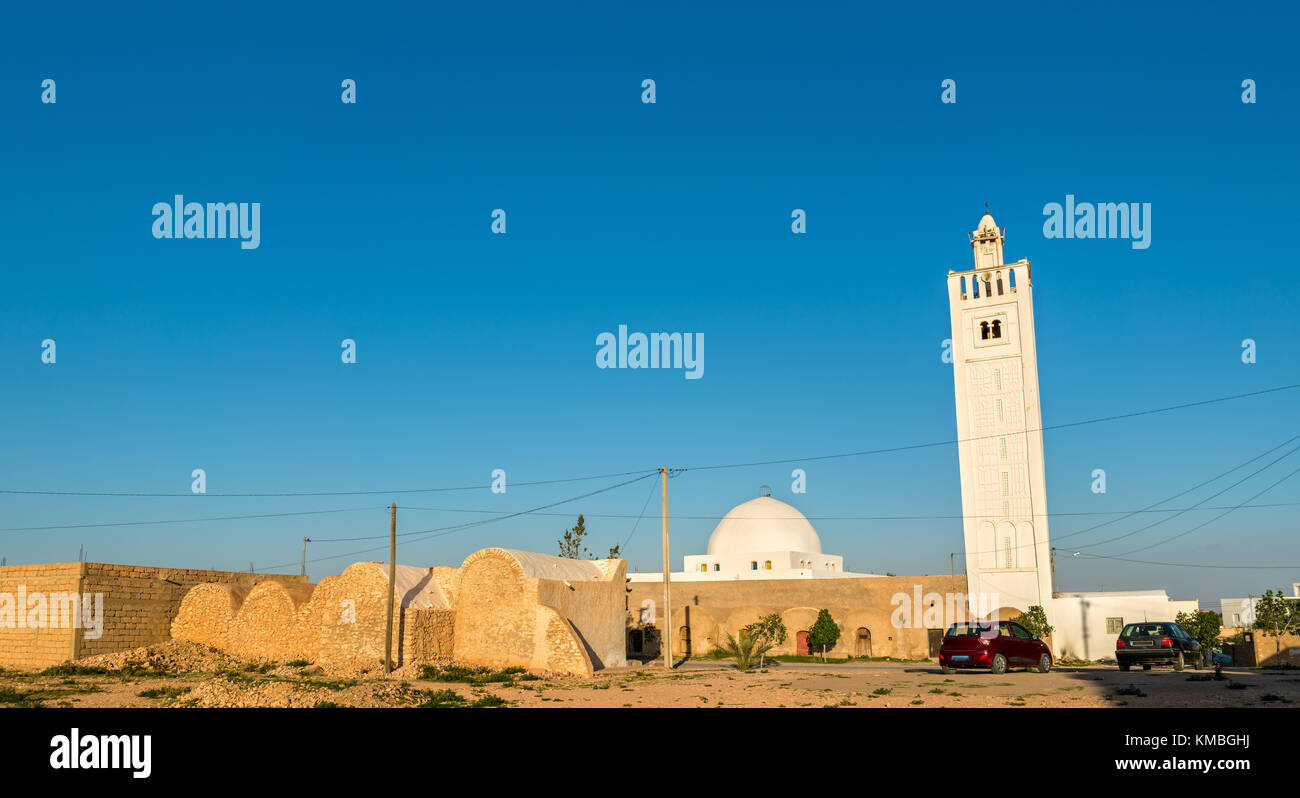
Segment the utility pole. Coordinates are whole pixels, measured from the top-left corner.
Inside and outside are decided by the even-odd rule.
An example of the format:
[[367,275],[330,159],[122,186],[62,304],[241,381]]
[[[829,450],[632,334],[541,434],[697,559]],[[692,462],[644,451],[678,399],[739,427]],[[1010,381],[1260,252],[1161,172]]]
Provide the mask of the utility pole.
[[665,670],[672,670],[672,658],[671,647],[673,639],[672,631],[670,573],[669,529],[667,487],[668,471],[667,467],[660,467],[661,483],[662,507],[661,511],[662,521],[663,571],[664,587],[664,630],[661,636],[664,647]]
[[306,553],[307,545],[310,541],[310,538],[304,536],[303,540],[302,557],[302,564],[301,575],[306,577]]
[[385,654],[385,672],[389,674],[392,670],[392,643],[395,593],[396,543],[395,537],[396,513],[396,504],[392,503],[390,507],[390,581],[387,612],[387,624]]

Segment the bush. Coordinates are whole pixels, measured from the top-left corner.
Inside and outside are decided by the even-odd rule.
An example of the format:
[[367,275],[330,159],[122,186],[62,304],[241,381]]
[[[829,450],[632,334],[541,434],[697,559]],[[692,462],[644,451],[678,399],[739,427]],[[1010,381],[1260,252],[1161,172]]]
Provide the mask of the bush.
[[763,655],[773,646],[767,638],[754,634],[749,633],[742,629],[738,639],[728,632],[725,644],[719,647],[723,656],[735,659],[739,670],[748,671],[754,659]]

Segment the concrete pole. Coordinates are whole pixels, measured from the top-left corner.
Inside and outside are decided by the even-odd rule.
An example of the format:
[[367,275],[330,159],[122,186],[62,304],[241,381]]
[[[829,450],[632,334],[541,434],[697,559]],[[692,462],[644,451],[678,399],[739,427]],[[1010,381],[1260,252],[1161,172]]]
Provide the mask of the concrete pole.
[[306,577],[306,553],[307,545],[310,541],[310,538],[304,536],[303,540],[302,557],[301,575]]
[[664,647],[664,658],[666,671],[672,669],[672,656],[671,647],[673,636],[671,613],[670,560],[667,486],[668,467],[660,467],[661,483],[662,507],[661,511],[662,521],[663,571],[664,587],[664,631],[661,637]]
[[392,661],[392,644],[394,613],[395,593],[396,542],[395,537],[396,511],[396,504],[392,503],[390,507],[390,580],[387,611],[387,623],[385,649],[385,672],[389,673],[393,670]]

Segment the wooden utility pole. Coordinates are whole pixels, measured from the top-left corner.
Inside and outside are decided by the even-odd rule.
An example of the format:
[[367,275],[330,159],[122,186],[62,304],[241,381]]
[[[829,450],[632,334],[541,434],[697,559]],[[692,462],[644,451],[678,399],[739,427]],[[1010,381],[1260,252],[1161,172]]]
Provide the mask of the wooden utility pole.
[[306,577],[306,553],[307,545],[310,541],[310,538],[304,536],[303,540],[302,557],[301,575]]
[[390,580],[387,611],[387,625],[385,649],[385,672],[389,674],[392,670],[392,645],[395,593],[396,543],[396,504],[392,503],[390,507]]
[[662,521],[663,571],[664,587],[664,630],[661,636],[664,647],[665,670],[670,670],[672,666],[672,655],[671,648],[673,639],[671,609],[670,561],[667,486],[668,471],[667,467],[660,467],[661,483],[662,507],[661,511]]

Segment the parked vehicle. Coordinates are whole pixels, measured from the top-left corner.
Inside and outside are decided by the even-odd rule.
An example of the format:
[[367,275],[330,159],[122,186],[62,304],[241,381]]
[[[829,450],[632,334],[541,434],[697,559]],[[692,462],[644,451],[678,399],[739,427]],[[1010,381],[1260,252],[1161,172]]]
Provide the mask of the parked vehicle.
[[1195,668],[1199,668],[1204,660],[1204,653],[1201,645],[1175,622],[1143,622],[1127,624],[1122,630],[1116,642],[1116,659],[1120,671],[1127,671],[1135,664],[1139,664],[1145,670],[1150,670],[1155,664],[1171,664],[1175,670],[1180,671],[1189,663]]
[[947,631],[941,644],[939,656],[940,668],[943,673],[950,673],[957,668],[988,668],[993,674],[1001,674],[1014,667],[1034,668],[1041,673],[1049,672],[1054,661],[1047,645],[1020,625],[1009,621],[954,623]]

